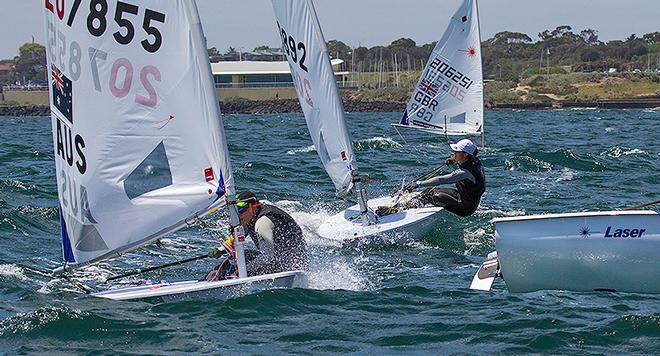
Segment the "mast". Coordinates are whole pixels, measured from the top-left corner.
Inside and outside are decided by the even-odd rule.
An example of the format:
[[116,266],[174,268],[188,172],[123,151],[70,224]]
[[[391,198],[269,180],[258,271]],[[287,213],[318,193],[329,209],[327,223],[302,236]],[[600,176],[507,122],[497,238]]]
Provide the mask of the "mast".
[[[245,233],[240,221],[236,205],[235,192],[233,184],[233,179],[229,179],[223,188],[231,225],[234,235],[234,247],[238,269],[239,278],[246,278],[247,274],[244,251]],[[192,34],[197,40],[197,44],[203,44],[203,49],[207,48],[206,39],[204,35],[197,7],[195,1],[189,1],[185,3],[191,7],[189,12],[191,15]],[[213,76],[211,66],[207,56],[197,57],[200,62],[200,68],[204,71],[203,75],[212,80]],[[203,89],[207,97],[215,98],[215,105],[219,106],[219,101],[217,97],[217,93],[214,86],[208,85],[202,85]],[[225,139],[223,143],[224,154],[228,156],[228,150]],[[224,128],[220,127],[221,135],[225,138]],[[230,166],[225,169],[231,172]],[[218,107],[218,115],[220,111]],[[220,184],[223,183],[221,179]]]
[[[361,220],[364,226],[372,225],[378,222],[375,214],[369,212],[368,203],[368,197],[366,189],[362,184],[362,179],[357,169],[351,168],[351,172],[352,182],[360,209]],[[306,0],[314,19],[314,27],[318,33],[318,36],[321,41],[320,45],[323,53],[326,60],[329,61],[329,54],[318,16],[313,3],[313,0]],[[339,96],[339,90],[332,66],[330,64],[330,68],[332,71],[332,76],[331,85],[335,87],[335,93]],[[344,122],[344,126],[346,126],[343,115],[344,111],[341,96],[338,99],[341,110],[342,119]],[[349,142],[353,142],[348,135]]]
[[[477,23],[478,33],[478,39],[480,51],[480,59],[482,71],[482,81],[483,89],[485,92],[485,83],[483,80],[483,57],[481,54],[481,43],[482,39],[481,34],[481,25],[479,13],[478,0],[474,0],[475,2],[475,7]],[[484,148],[485,146],[485,111],[483,107],[484,106],[483,99],[481,104],[482,108],[482,112],[481,141],[481,147]]]

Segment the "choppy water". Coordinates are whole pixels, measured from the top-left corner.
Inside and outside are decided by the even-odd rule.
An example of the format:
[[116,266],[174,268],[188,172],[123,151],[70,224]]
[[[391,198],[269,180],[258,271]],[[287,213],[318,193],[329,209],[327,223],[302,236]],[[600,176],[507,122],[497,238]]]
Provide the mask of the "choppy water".
[[[0,118],[0,353],[164,353],[168,352],[249,353],[320,353],[324,352],[470,354],[525,352],[622,354],[656,354],[660,348],[660,296],[552,291],[510,295],[500,281],[492,293],[471,292],[467,288],[477,266],[494,247],[491,218],[533,213],[619,208],[658,198],[660,145],[660,112],[635,110],[623,111],[570,110],[534,112],[487,112],[487,148],[480,154],[486,167],[489,188],[476,215],[465,219],[447,215],[421,243],[358,250],[334,246],[311,233],[324,217],[338,210],[331,184],[319,163],[301,115],[228,116],[225,120],[238,187],[253,189],[291,212],[304,229],[313,251],[311,289],[270,291],[225,302],[193,302],[162,304],[102,301],[88,298],[68,283],[33,274],[18,264],[53,269],[61,258],[53,156],[49,120],[45,118]],[[349,123],[362,172],[372,175],[371,196],[392,191],[404,175],[409,178],[440,163],[448,154],[445,144],[436,137],[408,132],[409,145],[403,145],[389,125],[399,114],[349,114]],[[81,279],[92,285],[98,284],[98,276],[202,253],[213,244],[211,236],[225,230],[218,228],[192,228],[163,240],[162,246],[152,246],[89,270]],[[202,276],[212,265],[205,260],[141,277],[155,280]]]

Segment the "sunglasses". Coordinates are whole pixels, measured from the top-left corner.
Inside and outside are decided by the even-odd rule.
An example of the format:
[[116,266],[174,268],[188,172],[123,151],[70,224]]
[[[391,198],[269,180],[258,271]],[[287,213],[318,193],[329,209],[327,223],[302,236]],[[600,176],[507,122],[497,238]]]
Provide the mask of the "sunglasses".
[[257,200],[253,198],[250,198],[250,199],[239,201],[236,202],[238,213],[242,213],[241,214],[247,211],[251,203],[255,202]]
[[242,202],[237,202],[236,204],[238,212],[239,213],[241,214],[247,211],[249,207],[249,203],[248,202],[240,201]]

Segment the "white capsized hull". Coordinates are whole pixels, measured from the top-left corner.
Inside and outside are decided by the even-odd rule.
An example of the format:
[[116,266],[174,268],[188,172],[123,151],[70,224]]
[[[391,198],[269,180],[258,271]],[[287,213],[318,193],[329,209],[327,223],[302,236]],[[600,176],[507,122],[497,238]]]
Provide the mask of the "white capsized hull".
[[166,301],[189,300],[226,300],[271,289],[303,288],[307,284],[305,272],[301,271],[288,271],[284,272],[250,277],[240,279],[233,279],[211,282],[194,280],[175,282],[164,282],[133,287],[115,289],[91,294],[92,296],[114,300],[134,300],[148,298],[161,298]]
[[[318,235],[324,238],[344,243],[380,241],[392,241],[402,239],[418,239],[432,228],[440,217],[440,212],[445,209],[439,207],[429,207],[403,210],[396,213],[380,217],[378,224],[364,226],[361,219],[359,206],[356,204],[334,215],[322,222],[317,231]],[[374,211],[380,206],[390,206],[396,203],[396,198],[388,196],[368,200],[369,207]]]
[[529,216],[495,219],[496,248],[501,274],[510,292],[524,292],[548,289],[583,291],[604,290],[645,293],[660,293],[660,215],[653,211],[607,211]]

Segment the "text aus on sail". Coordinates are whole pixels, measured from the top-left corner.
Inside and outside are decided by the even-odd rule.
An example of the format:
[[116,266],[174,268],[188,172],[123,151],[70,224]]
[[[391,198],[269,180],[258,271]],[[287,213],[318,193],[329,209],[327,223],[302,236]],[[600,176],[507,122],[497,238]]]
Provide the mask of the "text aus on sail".
[[[53,104],[56,110],[52,110],[55,124],[55,155],[61,164],[57,174],[60,179],[61,203],[64,210],[82,220],[94,221],[88,208],[86,188],[80,184],[77,175],[84,176],[88,170],[88,161],[85,154],[86,138],[76,130],[75,122],[86,118],[74,117],[75,85],[85,71],[90,78],[95,92],[101,96],[110,95],[116,99],[129,99],[142,106],[153,109],[159,104],[155,82],[161,82],[161,71],[156,65],[145,65],[141,68],[136,68],[130,58],[114,56],[112,52],[89,46],[83,49],[80,43],[109,40],[108,48],[136,44],[148,54],[157,55],[165,40],[160,28],[166,21],[166,15],[158,11],[126,2],[116,2],[116,8],[111,8],[106,0],[91,0],[88,6],[81,6],[83,0],[45,0],[45,8],[54,15],[47,19],[47,36]],[[79,24],[87,28],[86,38],[70,39],[76,35],[68,29]],[[109,75],[104,79],[99,68],[112,63]]]

